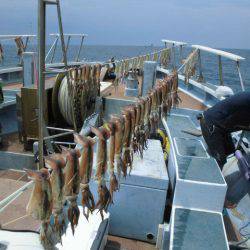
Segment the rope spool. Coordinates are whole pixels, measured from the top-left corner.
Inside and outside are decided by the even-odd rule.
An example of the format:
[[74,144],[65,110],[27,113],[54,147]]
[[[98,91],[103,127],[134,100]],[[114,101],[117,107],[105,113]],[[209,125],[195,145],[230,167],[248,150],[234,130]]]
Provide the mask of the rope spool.
[[58,103],[60,111],[60,112],[65,120],[69,125],[73,125],[73,118],[74,120],[72,109],[71,99],[70,95],[69,95],[67,78],[65,77],[64,77],[60,86],[58,96]]
[[100,75],[101,67],[98,63],[98,65],[85,65],[80,68],[74,68],[70,69],[68,73],[68,77],[65,75],[58,75],[53,91],[52,100],[54,117],[60,122],[64,121],[71,126],[75,124],[78,129],[82,126],[85,119],[94,112],[95,108],[95,101],[97,96],[100,92]]

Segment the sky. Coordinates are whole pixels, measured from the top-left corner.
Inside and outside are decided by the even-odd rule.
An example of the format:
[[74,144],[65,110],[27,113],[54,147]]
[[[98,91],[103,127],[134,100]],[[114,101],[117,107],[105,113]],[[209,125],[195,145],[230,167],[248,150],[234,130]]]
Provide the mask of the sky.
[[[200,44],[218,48],[245,48],[250,49],[250,0],[138,0],[61,0],[63,24],[65,33],[87,33],[86,44],[94,45],[98,44],[105,45],[161,45],[161,39],[184,41],[193,44]],[[38,0],[0,0],[0,34],[16,34],[31,33],[35,34],[37,29],[37,4]],[[49,6],[47,16],[47,33],[53,33],[58,32],[58,26],[55,6]]]

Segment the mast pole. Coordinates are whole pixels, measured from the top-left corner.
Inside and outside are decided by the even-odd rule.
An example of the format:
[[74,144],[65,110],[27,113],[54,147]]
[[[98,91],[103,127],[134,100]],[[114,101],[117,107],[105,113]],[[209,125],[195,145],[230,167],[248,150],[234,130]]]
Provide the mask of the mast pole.
[[39,147],[39,169],[43,168],[44,166],[43,153],[44,155],[43,148],[43,144],[44,136],[43,134],[44,130],[43,126],[44,120],[44,107],[43,109],[44,101],[45,77],[45,34],[46,24],[45,19],[46,17],[45,4],[44,0],[38,0],[38,65],[39,71],[38,92],[38,125]]
[[[58,23],[59,25],[59,33],[61,42],[63,58],[63,61],[65,69],[66,70],[68,69],[67,58],[67,51],[66,51],[67,49],[65,45],[65,43],[63,29],[61,14],[60,4],[59,0],[56,0],[57,6]],[[68,77],[68,74],[67,75]]]

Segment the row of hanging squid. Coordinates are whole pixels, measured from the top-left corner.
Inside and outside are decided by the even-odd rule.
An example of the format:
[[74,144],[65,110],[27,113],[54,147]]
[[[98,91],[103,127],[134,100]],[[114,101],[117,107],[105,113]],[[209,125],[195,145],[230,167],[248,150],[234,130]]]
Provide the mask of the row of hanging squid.
[[135,72],[140,71],[143,69],[144,62],[147,61],[155,61],[159,62],[162,67],[167,67],[169,63],[170,59],[170,50],[169,48],[165,48],[163,49],[155,52],[150,54],[150,53],[136,57],[130,58],[125,59],[120,61],[116,61],[116,67],[115,71],[116,77],[116,83],[117,85],[120,80],[121,82],[124,77],[126,77],[129,71]]
[[[179,99],[177,93],[178,83],[177,72],[158,82],[152,90],[150,90],[147,96],[138,98],[136,103],[123,107],[119,115],[111,115],[110,120],[100,127],[91,127],[91,131],[96,137],[84,136],[74,133],[74,140],[77,146],[73,149],[62,147],[62,153],[54,153],[45,157],[45,163],[46,167],[37,171],[33,170],[26,170],[29,177],[34,180],[34,186],[27,207],[27,214],[31,215],[36,219],[42,221],[40,231],[40,240],[46,249],[61,241],[61,238],[66,228],[66,222],[69,221],[73,235],[78,224],[80,213],[77,202],[79,193],[81,193],[81,201],[84,216],[88,220],[90,214],[96,209],[100,212],[102,219],[104,219],[104,214],[114,199],[114,192],[119,190],[121,177],[126,178],[127,174],[130,173],[133,167],[133,158],[134,154],[138,154],[143,158],[143,152],[147,147],[147,141],[150,137],[155,135],[160,122],[160,118],[170,112],[171,107],[178,105]],[[96,202],[90,188],[90,182],[93,177],[98,183],[98,198]],[[67,211],[67,219],[65,215],[65,203],[69,204]],[[94,158],[94,146],[97,142],[96,156]],[[107,172],[109,171],[109,179],[107,179]]]
[[185,67],[184,65],[185,84],[188,84],[190,78],[194,76],[195,76],[196,71],[198,68],[198,64],[199,56],[197,48],[196,50],[192,51],[185,61],[184,63]]

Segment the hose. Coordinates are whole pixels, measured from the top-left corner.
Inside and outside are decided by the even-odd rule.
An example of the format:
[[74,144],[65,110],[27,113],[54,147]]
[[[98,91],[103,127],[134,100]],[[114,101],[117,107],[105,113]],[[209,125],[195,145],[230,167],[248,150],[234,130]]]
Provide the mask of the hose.
[[164,160],[166,161],[168,158],[168,156],[170,152],[170,145],[169,140],[168,138],[162,130],[158,129],[157,132],[160,136],[162,139],[162,145],[164,153]]

